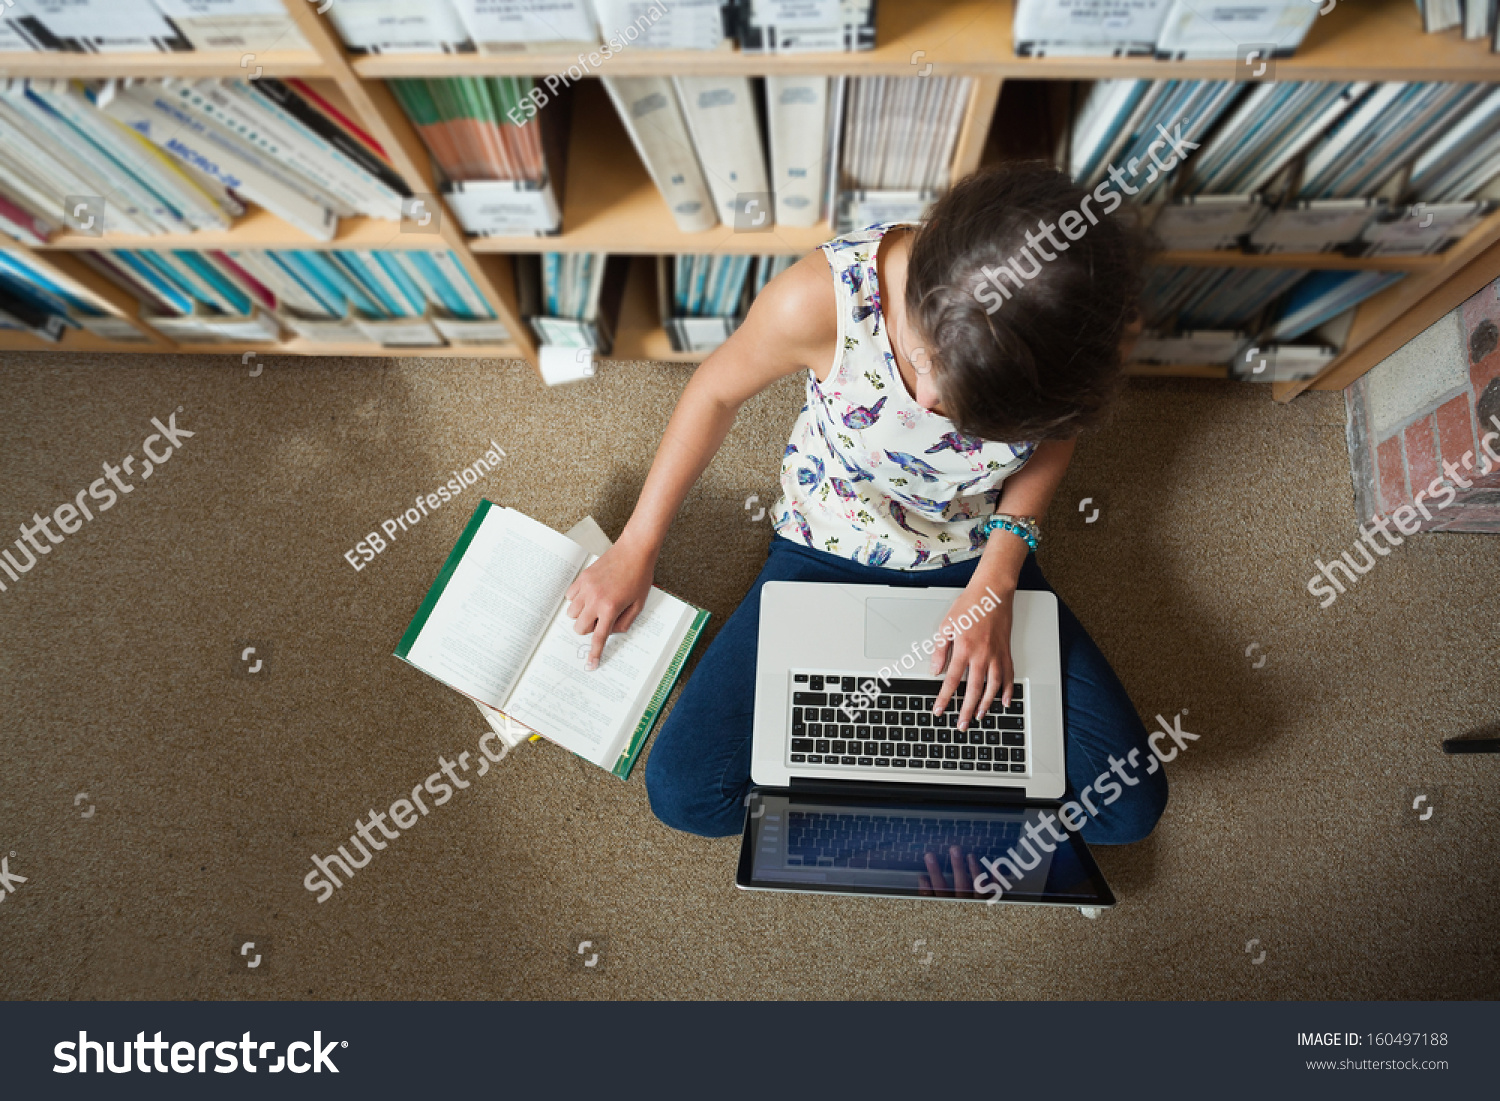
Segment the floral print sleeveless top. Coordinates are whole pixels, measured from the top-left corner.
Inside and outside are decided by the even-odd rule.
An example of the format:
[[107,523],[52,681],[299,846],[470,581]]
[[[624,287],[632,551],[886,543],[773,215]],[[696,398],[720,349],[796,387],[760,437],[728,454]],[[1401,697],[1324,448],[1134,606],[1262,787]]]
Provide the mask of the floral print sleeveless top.
[[1034,444],[1008,445],[963,435],[949,420],[918,405],[902,382],[885,328],[876,269],[876,252],[890,225],[879,225],[834,239],[821,247],[831,267],[840,322],[835,366],[821,385],[809,369],[805,401],[786,448],[780,474],[782,494],[774,510],[776,532],[787,539],[869,566],[911,570],[942,567],[981,554],[986,541],[979,526],[995,512],[1004,479],[1025,465]]

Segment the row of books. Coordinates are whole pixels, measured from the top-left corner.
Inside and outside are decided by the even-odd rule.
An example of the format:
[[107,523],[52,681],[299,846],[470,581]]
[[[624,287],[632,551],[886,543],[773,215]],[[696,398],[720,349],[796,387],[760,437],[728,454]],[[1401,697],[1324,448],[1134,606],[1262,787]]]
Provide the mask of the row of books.
[[551,97],[546,110],[535,120],[518,113],[537,85],[530,77],[399,79],[388,84],[429,151],[446,205],[466,231],[475,236],[527,236],[557,233],[561,226],[561,203],[564,186],[571,93]]
[[[1363,253],[1435,251],[1475,226],[1500,188],[1500,87],[1436,82],[1242,83],[1132,80],[1099,81],[1080,97],[1060,155],[1067,169],[1088,188],[1116,186],[1137,205],[1174,195],[1180,200],[1153,223],[1168,248],[1225,247],[1244,240],[1254,249],[1312,251],[1357,243]],[[341,216],[397,219],[409,191],[368,135],[304,81],[244,80],[75,81],[11,79],[0,84],[0,138],[14,154],[0,164],[0,229],[37,244],[63,224],[90,232],[156,235],[226,228],[251,200],[318,240],[332,240]],[[813,225],[830,216],[838,228],[917,217],[945,186],[970,89],[967,77],[606,77],[603,82],[682,231],[694,233],[724,222],[739,230]],[[483,236],[557,232],[560,227],[568,103],[559,97],[532,126],[514,122],[514,109],[533,89],[531,78],[408,79],[391,83],[440,168],[450,207],[469,231]],[[1162,154],[1164,132],[1192,155]]]
[[[447,251],[401,250],[117,250],[77,253],[78,259],[137,300],[140,318],[167,337],[185,341],[278,341],[288,332],[313,340],[400,346],[452,343],[502,343],[509,339],[490,304],[456,256]],[[88,329],[112,339],[141,339],[139,332],[80,284],[12,249],[0,251],[0,323],[55,341],[69,328]],[[19,298],[28,310],[13,309]]]
[[1403,278],[1403,273],[1362,271],[1358,272],[1262,269],[1159,267],[1150,270],[1141,300],[1145,331],[1134,352],[1137,361],[1173,364],[1216,364],[1231,367],[1232,376],[1252,381],[1279,381],[1312,377],[1341,351],[1357,305]]
[[0,248],[0,329],[27,333],[55,343],[69,330],[89,330],[104,338],[115,340],[139,340],[139,333],[134,327],[112,314],[107,304],[83,286],[37,263],[27,254],[12,248]]
[[600,52],[605,59],[626,48],[715,50],[731,47],[735,40],[746,53],[872,50],[875,43],[875,0],[671,0],[512,0],[503,4],[488,0],[338,0],[330,14],[347,47],[355,53],[425,52],[473,52],[507,54],[525,51]]
[[[444,52],[591,51],[596,48],[725,49],[737,36],[741,49],[757,53],[871,49],[875,40],[875,0],[615,0],[338,0],[324,8],[351,52]],[[0,51],[40,50],[82,52],[229,50],[305,50],[310,47],[287,12],[284,0],[6,0],[0,26]]]
[[[1159,330],[1173,328],[1193,329],[1266,328],[1255,324],[1273,304],[1284,302],[1288,291],[1317,273],[1293,269],[1209,269],[1185,267],[1156,267],[1150,270],[1142,296],[1143,321],[1148,328]],[[1324,273],[1343,277],[1349,275],[1384,275],[1390,273]],[[1288,340],[1299,336],[1302,332],[1287,331],[1280,334]],[[1314,324],[1320,324],[1328,318],[1320,318]]]
[[[602,79],[641,158],[683,232],[700,232],[722,222],[740,231],[758,231],[776,225],[807,227],[829,218],[844,227],[903,217],[916,218],[947,184],[961,123],[970,97],[970,78],[772,76],[768,77],[606,77]],[[767,122],[763,139],[758,119],[762,112]]]
[[1493,51],[1500,52],[1500,21],[1497,17],[1497,0],[1415,0],[1422,17],[1423,29],[1428,33],[1438,33],[1460,28],[1464,39],[1489,39]]
[[[514,261],[520,311],[541,345],[610,353],[616,333],[630,257],[617,255],[544,253],[516,255]],[[770,280],[796,262],[796,255],[729,256],[716,254],[690,254],[655,258],[661,322],[676,351],[708,351],[720,345],[738,327],[753,300]]]
[[1333,7],[1303,0],[1243,0],[1232,5],[1204,4],[1187,0],[1016,0],[1013,27],[1014,48],[1018,56],[1151,56],[1165,60],[1244,59],[1252,48],[1258,52],[1250,61],[1293,55],[1320,13]]
[[0,31],[0,51],[129,52],[168,52],[202,50],[305,50],[310,48],[279,0],[6,0]]
[[[450,253],[413,250],[360,251],[242,250],[219,252],[113,250],[78,257],[138,299],[141,319],[173,339],[191,342],[280,340],[286,331],[314,340],[394,346],[504,342],[509,338],[465,270]],[[1225,363],[1253,382],[1310,376],[1337,355],[1356,305],[1403,277],[1400,273],[1180,268],[1153,268],[1142,298],[1146,330],[1134,357],[1147,363]],[[627,257],[598,254],[547,254],[515,258],[523,314],[542,343],[609,353],[616,332]],[[728,338],[765,284],[796,260],[793,256],[730,257],[706,255],[657,257],[662,323],[677,351],[710,351]],[[0,326],[56,341],[69,329],[86,329],[113,340],[140,339],[136,331],[86,288],[16,250],[0,250]],[[1254,346],[1258,355],[1241,363],[1241,354]]]
[[[1309,377],[1334,357],[1341,348],[1357,305],[1404,277],[1402,273],[1182,267],[1153,267],[1141,299],[1146,330],[1134,357],[1143,362],[1235,365],[1243,350],[1254,345],[1265,352],[1243,374],[1254,382]],[[542,344],[609,354],[616,334],[628,256],[545,254],[516,256],[517,283],[523,315]],[[699,254],[655,258],[661,323],[677,352],[706,352],[718,346],[732,334],[765,284],[796,261],[796,256],[734,256]],[[1268,357],[1270,373],[1260,363]]]
[[588,348],[605,355],[612,349],[628,263],[627,257],[580,253],[545,253],[540,255],[522,254],[513,258],[520,311],[539,344],[578,349]]
[[[1500,90],[1492,85],[1433,82],[1270,82],[1108,80],[1095,83],[1079,100],[1058,158],[1083,185],[1118,187],[1127,201],[1139,204],[1176,197],[1146,214],[1165,248],[1217,248],[1243,245],[1255,251],[1322,251],[1338,247],[1358,255],[1435,252],[1472,229],[1500,197]],[[1188,155],[1178,158],[1173,151],[1179,144]]]
[[264,78],[250,81],[202,80],[107,81],[90,85],[62,80],[6,80],[0,83],[0,139],[8,154],[0,163],[0,226],[28,243],[41,243],[63,225],[94,236],[113,232],[146,236],[227,228],[245,209],[241,200],[253,201],[317,240],[333,240],[341,217],[357,215],[398,220],[408,190],[373,139],[303,81]]

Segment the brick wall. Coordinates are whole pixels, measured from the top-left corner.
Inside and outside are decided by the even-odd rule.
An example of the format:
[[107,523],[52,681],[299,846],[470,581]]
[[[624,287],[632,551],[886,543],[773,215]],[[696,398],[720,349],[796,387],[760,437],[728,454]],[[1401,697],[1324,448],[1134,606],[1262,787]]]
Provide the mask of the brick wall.
[[[1500,283],[1498,279],[1345,390],[1351,464],[1360,519],[1391,514],[1402,505],[1424,506],[1431,517],[1417,515],[1421,530],[1500,533],[1500,468],[1480,476],[1484,464],[1482,439],[1486,432],[1500,432]],[[1440,485],[1436,503],[1428,491],[1436,478],[1453,485],[1453,502],[1438,508],[1448,495]],[[1500,455],[1500,440],[1490,439],[1490,447]],[[1470,455],[1470,467],[1463,466],[1464,454]]]

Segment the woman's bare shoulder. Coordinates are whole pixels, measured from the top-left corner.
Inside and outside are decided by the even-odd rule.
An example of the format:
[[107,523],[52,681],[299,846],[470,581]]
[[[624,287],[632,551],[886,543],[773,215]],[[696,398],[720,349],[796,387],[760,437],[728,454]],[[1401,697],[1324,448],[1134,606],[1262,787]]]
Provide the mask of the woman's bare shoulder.
[[749,328],[752,336],[772,341],[801,367],[810,367],[820,372],[830,360],[838,335],[837,299],[830,268],[821,250],[814,250],[770,281],[756,298],[741,330]]

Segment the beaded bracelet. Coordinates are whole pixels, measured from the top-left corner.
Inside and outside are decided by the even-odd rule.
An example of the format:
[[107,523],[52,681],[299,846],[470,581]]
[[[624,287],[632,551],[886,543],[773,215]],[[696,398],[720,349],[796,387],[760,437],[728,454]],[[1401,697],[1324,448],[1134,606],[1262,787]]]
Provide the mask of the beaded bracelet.
[[1030,551],[1035,552],[1041,537],[1039,526],[1033,517],[1017,517],[1007,514],[996,514],[982,523],[979,530],[987,538],[996,530],[1009,532],[1024,540]]

